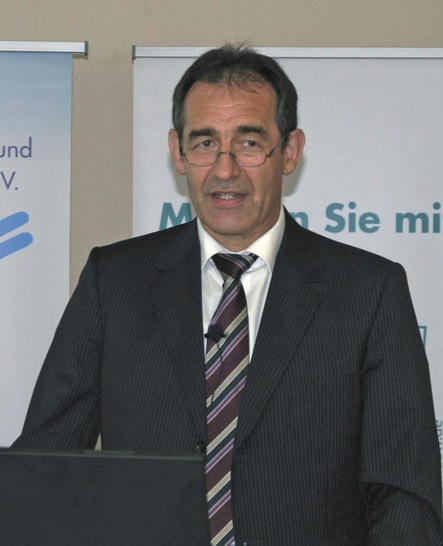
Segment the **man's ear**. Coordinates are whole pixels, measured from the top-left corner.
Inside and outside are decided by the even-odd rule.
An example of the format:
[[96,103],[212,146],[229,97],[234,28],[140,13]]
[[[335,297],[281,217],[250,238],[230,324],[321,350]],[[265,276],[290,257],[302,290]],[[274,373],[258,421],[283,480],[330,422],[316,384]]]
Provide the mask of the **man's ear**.
[[304,147],[305,141],[305,135],[301,129],[295,129],[289,133],[289,134],[286,146],[283,152],[284,154],[284,163],[283,174],[288,175],[294,172],[301,158]]
[[186,174],[185,164],[180,152],[180,148],[179,135],[175,129],[170,129],[168,136],[168,143],[172,156],[175,167],[178,173],[182,175]]

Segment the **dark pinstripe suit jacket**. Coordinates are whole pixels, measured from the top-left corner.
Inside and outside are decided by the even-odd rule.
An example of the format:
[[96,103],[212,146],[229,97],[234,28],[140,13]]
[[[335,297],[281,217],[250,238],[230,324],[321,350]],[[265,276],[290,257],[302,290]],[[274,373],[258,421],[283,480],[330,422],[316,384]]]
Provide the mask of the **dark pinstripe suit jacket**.
[[[234,516],[238,544],[276,546],[441,545],[440,465],[428,369],[403,269],[392,262],[304,230],[286,214],[286,231],[279,251],[253,355],[238,424],[233,467]],[[93,250],[59,327],[38,381],[23,432],[16,445],[32,447],[79,448],[93,447],[100,431],[104,449],[194,453],[206,441],[203,337],[202,333],[200,251],[195,221],[185,225]]]

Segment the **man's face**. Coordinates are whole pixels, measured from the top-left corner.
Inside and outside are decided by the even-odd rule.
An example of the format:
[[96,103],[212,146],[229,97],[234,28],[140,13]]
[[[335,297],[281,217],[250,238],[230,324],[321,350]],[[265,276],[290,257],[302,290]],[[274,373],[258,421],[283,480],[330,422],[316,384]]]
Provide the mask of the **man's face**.
[[[175,130],[170,130],[169,143],[176,169],[187,177],[190,198],[205,230],[230,251],[240,251],[247,247],[272,227],[277,220],[280,212],[282,191],[282,176],[294,172],[302,152],[305,138],[301,130],[290,132],[288,144],[283,151],[280,145],[274,154],[260,167],[240,167],[229,154],[222,154],[215,165],[205,167],[190,165],[180,154],[178,134]],[[276,96],[270,85],[252,85],[247,89],[197,82],[190,90],[186,98],[184,108],[184,125],[182,148],[184,152],[196,146],[210,147],[215,150],[235,152],[242,148],[260,146],[267,154],[274,148],[282,137],[276,124]]]

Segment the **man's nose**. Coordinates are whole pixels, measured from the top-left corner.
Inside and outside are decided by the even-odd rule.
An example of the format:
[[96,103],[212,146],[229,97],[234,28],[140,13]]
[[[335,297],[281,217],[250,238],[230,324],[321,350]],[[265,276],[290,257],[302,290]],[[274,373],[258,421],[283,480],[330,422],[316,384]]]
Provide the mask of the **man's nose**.
[[238,164],[235,159],[235,154],[229,151],[222,151],[218,153],[218,158],[213,168],[213,172],[221,179],[226,179],[231,177],[236,176],[240,173],[241,168]]

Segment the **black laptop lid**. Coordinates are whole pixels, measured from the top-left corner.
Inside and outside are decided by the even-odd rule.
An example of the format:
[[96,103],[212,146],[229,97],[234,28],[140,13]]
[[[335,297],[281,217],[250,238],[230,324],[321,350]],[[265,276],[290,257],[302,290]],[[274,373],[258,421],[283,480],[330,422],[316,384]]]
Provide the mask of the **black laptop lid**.
[[102,451],[74,452],[50,452],[0,449],[0,530],[1,544],[7,546],[88,546],[92,545],[121,546],[205,546],[209,545],[203,462],[200,456],[163,456]]

